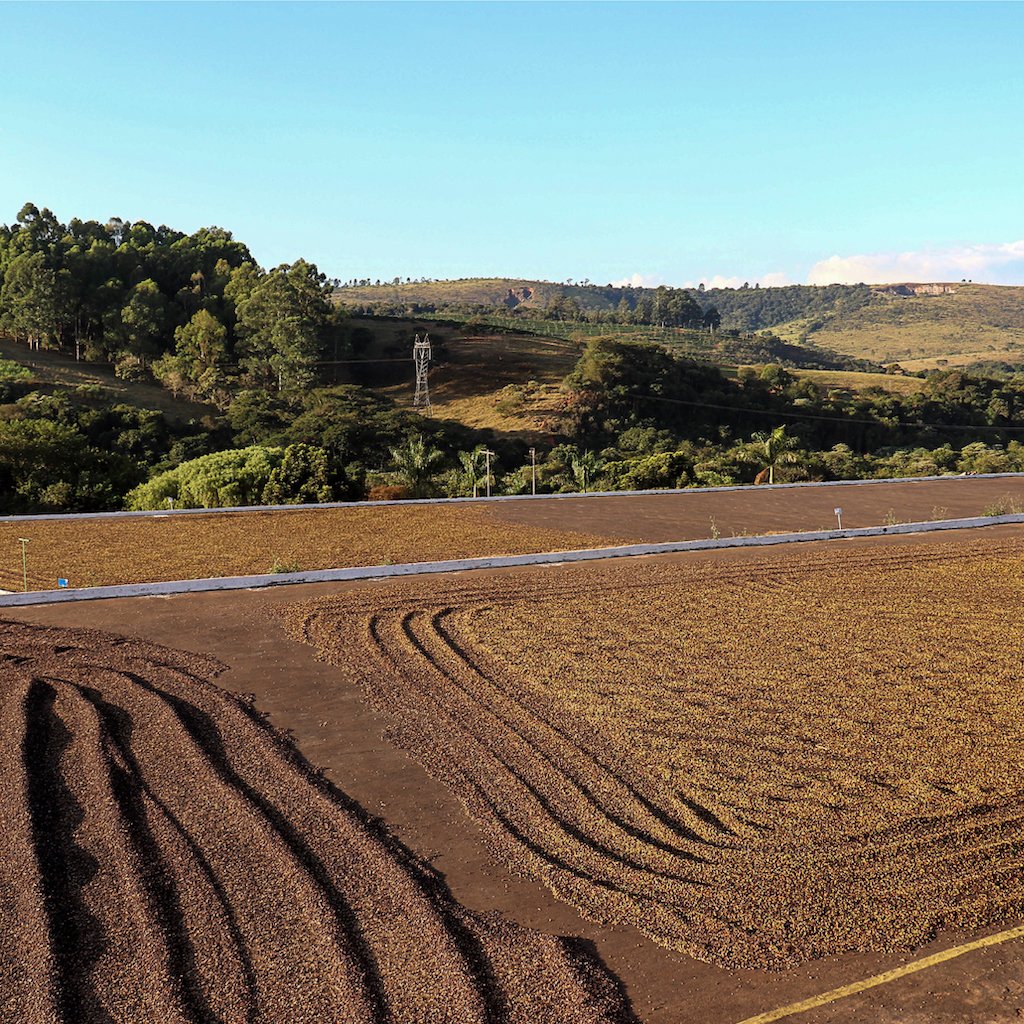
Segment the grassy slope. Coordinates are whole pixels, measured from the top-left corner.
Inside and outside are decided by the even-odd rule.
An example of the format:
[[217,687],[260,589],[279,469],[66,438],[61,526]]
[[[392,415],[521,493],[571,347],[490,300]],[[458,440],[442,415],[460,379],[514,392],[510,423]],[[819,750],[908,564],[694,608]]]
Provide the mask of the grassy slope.
[[171,420],[182,422],[218,414],[216,408],[174,396],[155,382],[145,383],[130,382],[118,379],[111,368],[105,364],[78,362],[66,355],[50,351],[30,351],[26,346],[0,337],[0,357],[27,367],[34,382],[43,390],[59,390],[86,387],[99,389],[97,394],[105,403],[130,405],[162,412]]
[[962,362],[988,358],[1003,358],[1017,346],[1024,348],[1024,287],[973,285],[960,285],[953,294],[904,297],[878,294],[870,305],[831,322],[810,336],[817,343],[839,351],[884,362],[898,361],[914,368],[934,368],[937,359],[968,355]]
[[573,369],[581,349],[576,341],[530,335],[473,331],[425,320],[372,320],[354,318],[354,323],[372,330],[375,340],[356,358],[390,360],[394,362],[356,364],[348,376],[354,382],[378,388],[402,405],[411,406],[415,387],[410,348],[414,335],[428,330],[435,347],[435,363],[428,377],[433,416],[457,421],[473,427],[494,429],[497,433],[534,439],[550,432],[548,421],[557,415],[559,382]]
[[[398,361],[356,367],[350,378],[356,382],[378,387],[404,406],[412,403],[414,383],[410,354],[413,335],[429,331],[438,359],[429,377],[433,416],[536,441],[550,436],[560,412],[560,381],[573,369],[585,340],[584,332],[564,339],[526,334],[478,331],[427,320],[374,319],[355,317],[352,323],[372,330],[375,340],[359,357],[366,359],[394,359]],[[877,373],[819,370],[792,371],[824,387],[856,391],[877,388],[904,395],[922,386],[919,379]],[[681,350],[688,351],[687,332],[679,332]],[[723,372],[734,377],[736,367],[722,366]],[[641,335],[643,331],[627,332],[627,336]],[[654,340],[665,341],[661,331]],[[568,326],[556,323],[556,330]]]
[[475,278],[461,280],[343,288],[336,293],[338,300],[347,304],[382,302],[387,303],[395,302],[428,304],[461,303],[499,306],[510,289],[517,292],[528,287],[533,293],[524,305],[543,308],[550,299],[563,294],[575,297],[583,308],[610,308],[614,304],[591,289],[557,283],[508,278]]
[[[798,318],[770,326],[780,337],[793,342],[807,335],[813,343],[842,353],[879,362],[898,361],[916,369],[936,367],[938,359],[947,359],[952,364],[987,358],[1006,358],[1018,345],[1024,347],[1024,287],[959,284],[953,294],[897,296],[878,291],[868,306],[825,319]],[[565,293],[576,298],[585,309],[609,309],[617,302],[617,290],[604,291],[551,283],[500,278],[484,278],[459,281],[344,289],[337,294],[342,302],[414,302],[425,303],[466,302],[499,305],[509,289],[532,288],[533,294],[525,305],[543,307],[552,296]]]
[[924,388],[925,382],[921,378],[888,374],[808,369],[792,371],[799,377],[809,379],[826,390],[839,389],[853,391],[863,391],[871,389],[878,389],[894,394],[904,395],[918,392]]

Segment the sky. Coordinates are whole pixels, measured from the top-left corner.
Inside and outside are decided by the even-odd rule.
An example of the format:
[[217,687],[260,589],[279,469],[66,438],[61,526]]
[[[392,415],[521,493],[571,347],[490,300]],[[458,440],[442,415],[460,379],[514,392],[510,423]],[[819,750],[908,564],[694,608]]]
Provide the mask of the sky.
[[955,280],[1024,284],[1024,76],[1021,72],[1024,5],[971,3],[600,4],[0,3],[0,223],[11,223],[28,200],[61,218],[142,220],[187,231],[214,224],[231,230],[265,267],[305,257],[336,278],[511,276],[531,279],[707,285]]

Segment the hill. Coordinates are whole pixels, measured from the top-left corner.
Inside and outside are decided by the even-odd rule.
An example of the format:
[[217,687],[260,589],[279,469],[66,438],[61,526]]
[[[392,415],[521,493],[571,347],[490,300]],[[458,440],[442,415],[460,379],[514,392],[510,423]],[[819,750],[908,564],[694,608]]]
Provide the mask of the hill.
[[429,333],[433,347],[430,389],[433,416],[475,429],[492,429],[498,436],[515,437],[534,442],[558,432],[566,404],[561,382],[573,370],[588,340],[609,337],[649,342],[695,360],[715,364],[732,376],[738,367],[780,363],[799,375],[806,373],[823,390],[861,391],[871,386],[907,394],[919,380],[882,373],[881,368],[809,345],[793,344],[771,336],[681,329],[551,321],[522,317],[513,320],[499,314],[474,316],[452,313],[443,318],[351,315],[348,328],[357,348],[355,358],[340,363],[332,374],[336,383],[354,383],[381,391],[404,407],[411,406],[415,387],[410,348],[415,334]]
[[[840,285],[696,290],[688,293],[705,314],[713,307],[721,318],[721,329],[749,333],[769,331],[788,341],[878,363],[898,362],[913,370],[986,361],[1024,362],[1024,288],[966,283],[907,283],[894,285]],[[410,314],[490,312],[511,322],[545,316],[600,325],[615,324],[620,327],[645,316],[644,309],[675,290],[622,287],[585,283],[559,283],[503,278],[450,281],[396,281],[386,284],[351,283],[336,290],[334,299],[348,308]]]

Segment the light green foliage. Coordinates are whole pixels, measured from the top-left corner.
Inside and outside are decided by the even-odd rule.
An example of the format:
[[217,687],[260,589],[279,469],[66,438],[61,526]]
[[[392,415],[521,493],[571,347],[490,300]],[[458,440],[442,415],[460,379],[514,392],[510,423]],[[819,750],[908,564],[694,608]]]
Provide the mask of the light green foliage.
[[750,458],[763,470],[768,470],[768,484],[775,483],[775,475],[780,467],[795,464],[801,460],[798,453],[799,443],[796,439],[788,435],[784,426],[779,426],[768,432],[759,432],[752,435],[749,451]]
[[31,371],[25,366],[14,361],[0,358],[0,381],[30,380],[32,376]]
[[254,446],[211,453],[189,461],[156,476],[130,493],[125,506],[132,510],[159,509],[167,507],[170,498],[178,508],[214,508],[266,504],[292,504],[325,502],[349,497],[343,474],[333,468],[325,450],[310,445],[298,444],[285,447]]
[[215,508],[260,504],[265,489],[273,471],[283,461],[284,449],[252,446],[248,448],[216,452],[185,463],[167,472],[158,475],[129,494],[125,504],[129,510],[166,508],[168,498],[173,498],[176,508]]
[[409,487],[413,497],[419,498],[431,496],[434,477],[444,457],[439,449],[429,446],[421,434],[407,438],[405,443],[391,449],[390,453],[395,474],[401,482]]
[[345,495],[338,495],[336,487],[336,474],[332,473],[327,452],[321,448],[304,444],[294,444],[287,447],[284,451],[281,463],[272,470],[263,491],[262,500],[263,504],[293,504],[329,502]]

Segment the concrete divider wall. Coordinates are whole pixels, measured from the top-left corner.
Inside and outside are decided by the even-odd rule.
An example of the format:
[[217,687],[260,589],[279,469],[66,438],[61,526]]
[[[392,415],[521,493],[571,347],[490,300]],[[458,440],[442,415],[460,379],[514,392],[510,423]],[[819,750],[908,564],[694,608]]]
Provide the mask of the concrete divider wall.
[[549,493],[533,495],[498,495],[490,497],[407,499],[388,501],[366,501],[289,505],[238,506],[219,508],[185,508],[156,510],[72,513],[56,513],[0,516],[0,522],[28,522],[46,520],[120,519],[127,518],[161,518],[173,516],[233,514],[272,511],[279,512],[342,508],[366,508],[388,506],[454,504],[551,500],[602,497],[626,497],[700,494],[755,490],[759,492],[805,488],[828,488],[901,483],[906,484],[939,481],[946,482],[988,479],[1024,479],[1024,472],[983,474],[786,483],[766,485],[732,485],[728,486],[620,491]]
[[613,558],[728,548],[770,546],[804,542],[969,529],[999,525],[1024,523],[1024,513],[836,530],[631,545],[595,549],[462,559],[436,562],[411,563],[167,582],[8,594],[0,596],[0,608],[76,601],[264,588],[274,586],[383,578],[495,568],[580,562]]

